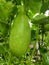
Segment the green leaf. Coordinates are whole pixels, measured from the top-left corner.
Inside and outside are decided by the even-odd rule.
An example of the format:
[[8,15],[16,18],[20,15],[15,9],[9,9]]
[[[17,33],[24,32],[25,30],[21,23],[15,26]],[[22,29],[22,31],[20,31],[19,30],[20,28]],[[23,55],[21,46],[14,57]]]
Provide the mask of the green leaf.
[[32,21],[34,24],[40,24],[44,23],[45,24],[49,23],[49,16],[45,16],[44,14],[40,14],[36,16],[35,16]]
[[0,21],[0,39],[1,41],[3,37],[4,39],[7,35],[9,30],[9,25],[6,24],[2,22],[2,24]]
[[46,10],[49,10],[49,1],[45,1],[42,5],[41,8],[41,12],[44,13],[45,13]]
[[33,15],[34,15],[32,11],[30,10],[28,10],[27,14],[30,19],[32,20]]
[[13,4],[11,1],[7,2],[4,0],[0,0],[0,22],[8,23],[7,22],[9,21],[7,21],[9,16],[11,15],[12,9],[14,5]]
[[45,30],[49,31],[49,24],[46,24],[45,26]]
[[14,3],[17,5],[21,5],[21,0],[13,0],[13,4]]
[[42,4],[41,0],[24,0],[24,3],[26,10],[31,10],[33,13],[34,14],[41,11],[40,10]]
[[[4,54],[5,52],[4,47],[3,49],[3,45],[0,45],[0,54]],[[1,42],[0,44],[2,44]]]

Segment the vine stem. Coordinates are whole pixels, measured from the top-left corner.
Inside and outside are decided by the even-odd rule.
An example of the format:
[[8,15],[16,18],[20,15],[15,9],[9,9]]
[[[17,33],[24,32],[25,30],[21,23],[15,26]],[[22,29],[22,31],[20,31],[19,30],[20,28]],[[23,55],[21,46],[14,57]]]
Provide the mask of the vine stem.
[[44,24],[42,24],[42,45],[44,41]]

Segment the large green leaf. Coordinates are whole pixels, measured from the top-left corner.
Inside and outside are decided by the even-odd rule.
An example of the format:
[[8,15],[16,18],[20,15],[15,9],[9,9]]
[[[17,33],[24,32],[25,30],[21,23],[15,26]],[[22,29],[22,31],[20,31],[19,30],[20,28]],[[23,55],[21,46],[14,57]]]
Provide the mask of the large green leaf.
[[41,11],[40,10],[42,4],[41,0],[24,0],[24,3],[26,10],[31,10],[33,13],[34,14]]
[[4,0],[0,0],[0,22],[6,22],[7,23],[8,18],[11,14],[13,6],[13,3],[11,1],[7,2]]
[[40,14],[36,16],[35,16],[32,21],[34,24],[40,24],[44,23],[45,24],[49,23],[49,16],[45,16],[44,14]]
[[44,1],[44,2],[41,7],[41,12],[44,13],[45,13],[46,10],[49,10],[49,0],[48,0]]

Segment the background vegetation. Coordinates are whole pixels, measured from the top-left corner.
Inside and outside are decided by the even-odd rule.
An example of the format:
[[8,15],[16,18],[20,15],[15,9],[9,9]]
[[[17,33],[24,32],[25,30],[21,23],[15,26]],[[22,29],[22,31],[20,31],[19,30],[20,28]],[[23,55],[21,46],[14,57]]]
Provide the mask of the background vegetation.
[[[49,9],[49,0],[0,0],[0,65],[49,65],[49,15],[46,15],[46,11],[48,11]],[[19,58],[12,54],[9,47],[9,39],[10,33],[12,22],[15,17],[17,17],[18,13],[18,9],[17,6],[21,6],[19,5],[23,4],[25,9],[26,14],[30,20],[29,23],[30,23],[31,35],[31,43],[30,43],[28,51],[23,55],[21,56],[23,57]]]

